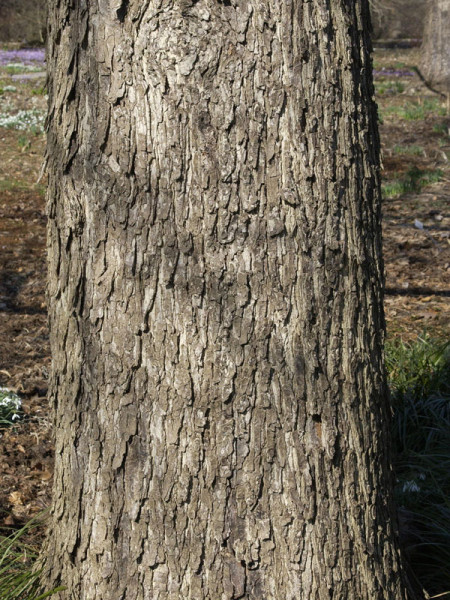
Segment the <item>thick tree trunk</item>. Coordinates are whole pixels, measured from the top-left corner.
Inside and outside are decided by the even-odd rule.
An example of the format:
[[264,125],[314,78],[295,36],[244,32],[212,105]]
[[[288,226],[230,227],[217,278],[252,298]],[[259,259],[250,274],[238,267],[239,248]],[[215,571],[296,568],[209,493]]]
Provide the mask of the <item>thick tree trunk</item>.
[[388,410],[382,360],[383,329],[378,140],[371,79],[367,1],[239,0],[100,0],[90,3],[53,0],[50,12],[49,213],[49,292],[53,366],[52,389],[56,418],[56,465],[53,513],[44,555],[47,584],[67,584],[62,600],[313,600],[398,600],[407,598],[394,535],[388,444]]
[[432,86],[442,93],[446,94],[450,94],[450,0],[429,0],[429,5],[428,14],[425,27],[422,49],[421,71],[426,81]]

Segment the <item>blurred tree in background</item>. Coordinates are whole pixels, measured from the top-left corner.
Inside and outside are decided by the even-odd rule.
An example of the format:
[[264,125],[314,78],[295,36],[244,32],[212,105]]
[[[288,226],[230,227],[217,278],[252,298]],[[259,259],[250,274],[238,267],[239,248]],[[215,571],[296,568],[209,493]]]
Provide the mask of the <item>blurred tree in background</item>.
[[0,42],[21,42],[29,44],[41,44],[45,41],[47,0],[0,0]]
[[[370,0],[375,37],[386,39],[413,38],[421,38],[426,10],[430,0]],[[45,37],[45,20],[47,0],[0,0],[0,41],[21,41],[29,43],[38,42],[43,42]]]
[[425,17],[428,0],[370,0],[372,19],[374,30],[374,37],[384,39],[421,39],[423,31],[423,25]]
[[442,93],[449,95],[450,89],[450,0],[430,0],[423,39],[422,54],[421,71],[427,82]]
[[[375,38],[392,39],[408,38],[418,39],[422,37],[423,24],[425,20],[426,10],[430,0],[370,0]],[[45,24],[47,0],[0,0],[0,41],[20,41],[28,43],[43,43],[45,38]]]

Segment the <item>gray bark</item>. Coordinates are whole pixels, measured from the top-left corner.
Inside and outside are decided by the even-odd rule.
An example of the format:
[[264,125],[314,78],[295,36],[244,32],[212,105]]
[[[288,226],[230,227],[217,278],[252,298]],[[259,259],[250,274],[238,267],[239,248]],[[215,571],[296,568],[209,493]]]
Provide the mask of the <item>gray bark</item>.
[[442,93],[446,94],[450,94],[450,0],[430,0],[423,41],[422,50],[421,71],[427,83]]
[[99,0],[90,4],[53,0],[50,11],[48,168],[49,172],[49,293],[53,370],[51,385],[56,427],[56,465],[53,508],[43,560],[47,585],[68,585],[60,600],[221,600],[406,599],[407,593],[394,531],[388,440],[389,411],[382,360],[383,331],[378,138],[371,76],[367,1],[239,0]]

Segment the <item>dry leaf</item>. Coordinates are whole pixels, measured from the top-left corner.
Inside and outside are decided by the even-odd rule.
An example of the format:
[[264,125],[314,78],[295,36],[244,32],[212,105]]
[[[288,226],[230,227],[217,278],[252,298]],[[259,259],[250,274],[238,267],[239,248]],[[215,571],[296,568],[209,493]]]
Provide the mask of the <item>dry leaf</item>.
[[15,524],[15,521],[12,515],[8,515],[3,521],[3,524],[7,526],[11,526]]
[[8,499],[12,504],[17,505],[23,505],[23,498],[20,492],[19,491],[15,491],[11,493],[10,493],[8,497]]

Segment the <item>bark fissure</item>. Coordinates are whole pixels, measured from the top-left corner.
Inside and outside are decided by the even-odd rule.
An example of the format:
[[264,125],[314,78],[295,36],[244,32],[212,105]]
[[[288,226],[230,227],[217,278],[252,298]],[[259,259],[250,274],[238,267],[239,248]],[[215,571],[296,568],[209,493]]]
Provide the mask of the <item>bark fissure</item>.
[[120,23],[124,23],[126,17],[128,12],[129,2],[129,0],[122,0],[122,2],[121,6],[117,9],[116,14],[118,19]]

